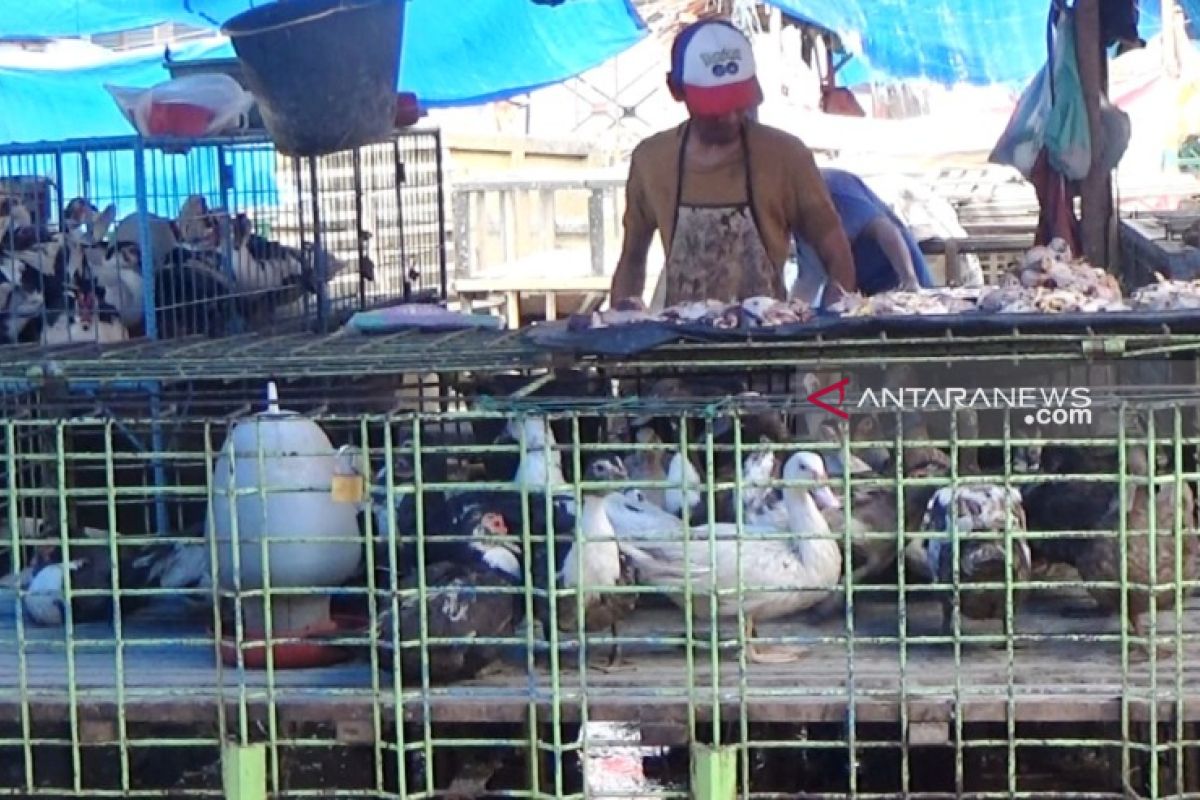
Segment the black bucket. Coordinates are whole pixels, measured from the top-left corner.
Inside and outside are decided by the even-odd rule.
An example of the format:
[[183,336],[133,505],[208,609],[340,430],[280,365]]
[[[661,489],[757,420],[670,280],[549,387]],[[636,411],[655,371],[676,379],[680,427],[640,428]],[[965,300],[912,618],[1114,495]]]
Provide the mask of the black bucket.
[[255,97],[265,125],[280,152],[289,156],[318,156],[389,139],[394,130],[397,85],[405,0],[290,0],[263,5],[233,17],[225,23],[221,31],[229,37],[243,69],[244,85]]

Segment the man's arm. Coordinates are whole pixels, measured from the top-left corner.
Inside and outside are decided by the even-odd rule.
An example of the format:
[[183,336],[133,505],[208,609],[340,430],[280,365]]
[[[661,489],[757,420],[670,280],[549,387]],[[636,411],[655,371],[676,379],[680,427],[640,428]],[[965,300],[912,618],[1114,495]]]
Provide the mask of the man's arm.
[[615,309],[627,301],[636,300],[638,304],[644,305],[642,298],[645,286],[648,251],[653,238],[654,230],[630,226],[626,223],[622,251],[613,275],[610,292],[610,307]]
[[814,245],[827,269],[831,283],[824,296],[827,302],[835,301],[842,293],[857,291],[857,280],[852,251],[847,237],[839,221],[835,226],[827,230]]
[[842,292],[857,291],[857,280],[851,247],[824,180],[809,149],[797,140],[793,166],[792,184],[797,218],[791,221],[792,225],[815,250],[826,268],[831,282],[825,293],[826,303],[838,299]]
[[610,291],[610,308],[615,308],[632,303],[636,307],[644,306],[642,299],[645,287],[648,252],[656,229],[645,194],[641,172],[639,168],[638,155],[635,150],[630,166],[630,171],[626,185],[626,206],[623,221],[624,232],[622,250],[613,275]]
[[899,279],[899,289],[906,291],[915,291],[919,285],[910,253],[901,231],[886,215],[881,213],[874,218],[863,230],[864,234],[873,237],[891,264]]

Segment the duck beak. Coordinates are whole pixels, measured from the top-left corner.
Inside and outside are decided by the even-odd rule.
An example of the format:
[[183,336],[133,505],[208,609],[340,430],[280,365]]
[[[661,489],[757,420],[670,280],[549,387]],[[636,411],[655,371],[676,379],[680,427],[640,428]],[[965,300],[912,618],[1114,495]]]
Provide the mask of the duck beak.
[[821,511],[832,509],[840,509],[842,505],[841,501],[829,486],[822,485],[812,491],[812,496],[818,507]]

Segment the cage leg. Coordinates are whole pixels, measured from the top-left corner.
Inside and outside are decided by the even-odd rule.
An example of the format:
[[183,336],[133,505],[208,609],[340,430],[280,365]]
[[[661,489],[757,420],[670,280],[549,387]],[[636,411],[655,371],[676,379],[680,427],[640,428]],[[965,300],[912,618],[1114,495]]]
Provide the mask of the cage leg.
[[691,746],[691,796],[697,800],[731,800],[736,796],[738,767],[737,750],[731,746],[714,746],[694,742]]
[[227,743],[223,746],[222,759],[222,777],[225,800],[267,800],[267,785],[266,776],[267,770],[266,747],[263,743],[251,744]]

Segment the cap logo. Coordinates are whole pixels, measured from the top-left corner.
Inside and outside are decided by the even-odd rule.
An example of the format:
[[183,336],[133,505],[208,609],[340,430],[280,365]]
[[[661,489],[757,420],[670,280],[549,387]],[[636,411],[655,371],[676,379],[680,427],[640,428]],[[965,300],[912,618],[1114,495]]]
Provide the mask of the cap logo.
[[706,67],[711,68],[715,65],[720,65],[726,62],[740,61],[742,57],[741,49],[736,48],[724,48],[718,51],[700,54],[700,58]]

